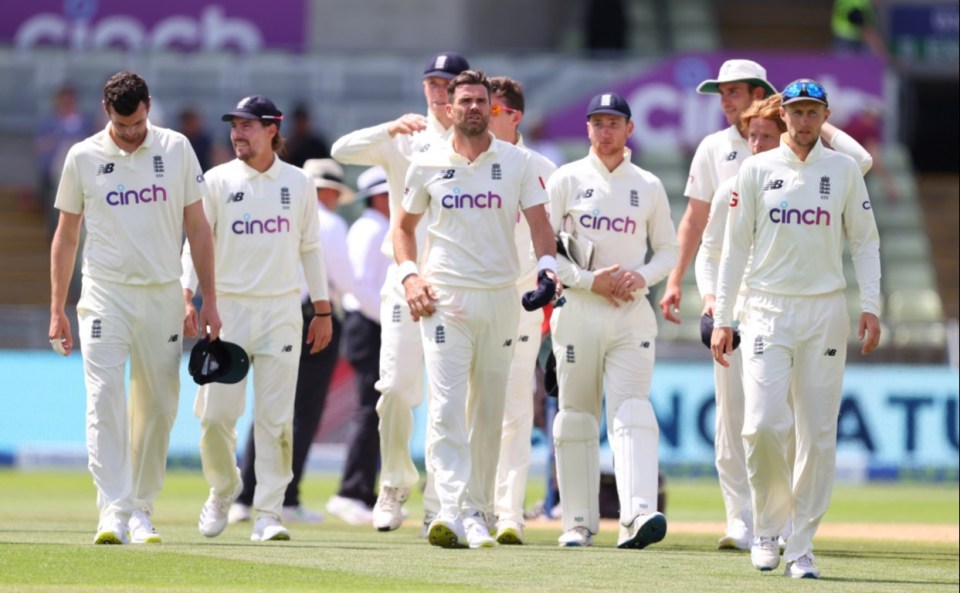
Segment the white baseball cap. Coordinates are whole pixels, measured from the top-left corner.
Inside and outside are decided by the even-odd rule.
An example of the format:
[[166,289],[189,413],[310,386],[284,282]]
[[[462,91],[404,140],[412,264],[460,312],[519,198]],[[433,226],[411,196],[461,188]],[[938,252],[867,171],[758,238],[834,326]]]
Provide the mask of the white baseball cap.
[[719,94],[718,85],[723,83],[738,82],[746,82],[761,86],[765,89],[765,97],[776,94],[777,90],[766,79],[766,69],[754,61],[741,59],[732,59],[724,62],[721,66],[717,79],[705,80],[696,89],[699,94]]
[[338,204],[344,205],[350,203],[354,200],[355,196],[354,192],[344,182],[344,173],[343,169],[339,163],[333,159],[327,158],[323,159],[309,159],[304,162],[303,169],[308,176],[313,179],[316,188],[331,188],[339,191]]

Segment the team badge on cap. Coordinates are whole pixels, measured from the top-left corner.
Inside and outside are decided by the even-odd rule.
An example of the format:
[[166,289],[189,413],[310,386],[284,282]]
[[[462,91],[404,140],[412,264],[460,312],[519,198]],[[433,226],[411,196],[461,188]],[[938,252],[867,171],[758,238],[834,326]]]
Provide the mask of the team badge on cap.
[[249,369],[249,359],[247,354],[239,345],[218,339],[211,342],[208,338],[203,338],[196,343],[191,352],[188,368],[189,373],[197,384],[202,385],[214,382],[233,384],[244,379]]

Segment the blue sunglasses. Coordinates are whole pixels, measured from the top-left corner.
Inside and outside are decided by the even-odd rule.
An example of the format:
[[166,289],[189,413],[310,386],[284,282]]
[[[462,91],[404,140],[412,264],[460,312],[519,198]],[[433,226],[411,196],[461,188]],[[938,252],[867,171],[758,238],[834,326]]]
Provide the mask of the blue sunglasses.
[[827,94],[824,88],[818,83],[814,81],[797,81],[787,86],[782,93],[782,99],[787,100],[794,99],[798,97],[808,97],[813,99],[826,100]]

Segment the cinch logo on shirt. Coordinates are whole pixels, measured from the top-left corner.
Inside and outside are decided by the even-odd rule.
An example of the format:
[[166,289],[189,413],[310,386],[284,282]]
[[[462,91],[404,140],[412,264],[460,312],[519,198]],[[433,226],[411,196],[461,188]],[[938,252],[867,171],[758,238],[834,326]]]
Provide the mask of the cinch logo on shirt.
[[774,208],[769,211],[769,217],[772,222],[776,224],[795,224],[825,226],[830,226],[831,215],[829,211],[821,208],[801,210],[788,208],[788,203],[785,201],[780,203],[780,208]]
[[593,212],[583,214],[579,217],[579,221],[582,226],[589,229],[610,231],[627,234],[636,234],[637,226],[636,221],[629,217],[623,217],[611,218],[604,216],[600,216],[600,210],[594,210]]
[[107,193],[106,198],[106,202],[111,206],[121,206],[162,201],[167,202],[167,195],[165,187],[155,185],[138,190],[126,190],[123,185],[117,186],[117,190]]
[[249,214],[245,214],[242,220],[234,221],[231,225],[231,230],[236,234],[269,234],[285,232],[290,232],[291,228],[289,219],[279,216],[266,220],[252,219]]
[[502,197],[490,191],[473,194],[461,193],[459,188],[455,188],[453,194],[444,195],[441,199],[441,203],[442,207],[452,209],[477,209],[502,208]]

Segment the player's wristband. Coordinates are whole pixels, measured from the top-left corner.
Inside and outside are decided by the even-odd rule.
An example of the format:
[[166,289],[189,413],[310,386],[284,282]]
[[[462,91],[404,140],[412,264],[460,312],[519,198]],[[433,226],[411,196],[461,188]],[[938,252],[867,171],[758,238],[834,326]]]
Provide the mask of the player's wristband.
[[418,267],[415,262],[410,259],[399,264],[398,269],[398,275],[401,286],[406,278],[411,275],[419,275]]
[[323,313],[319,312],[315,312],[315,317],[328,317],[332,315],[332,311],[331,311]]
[[544,255],[539,258],[538,263],[538,270],[547,270],[551,271],[555,274],[557,274],[557,261],[555,257],[550,255]]

